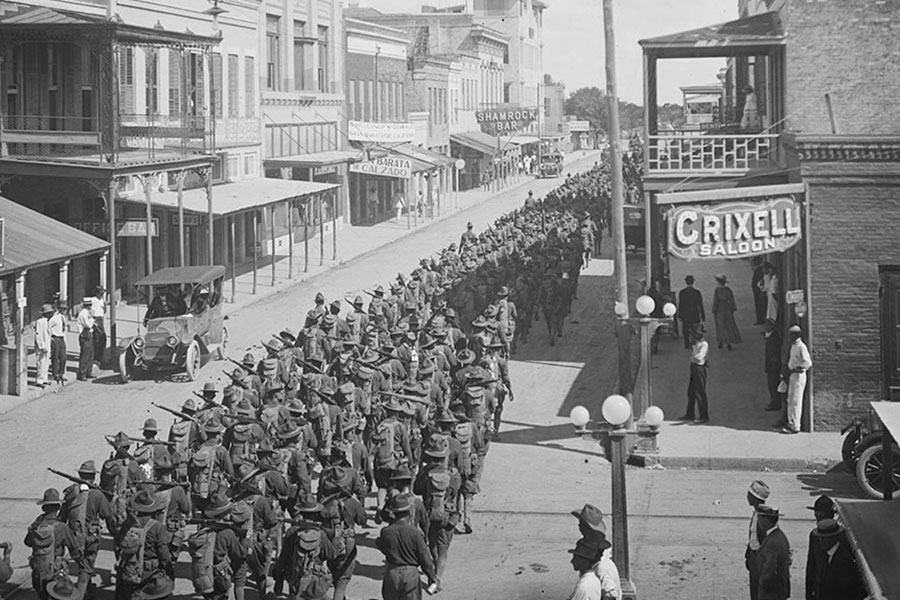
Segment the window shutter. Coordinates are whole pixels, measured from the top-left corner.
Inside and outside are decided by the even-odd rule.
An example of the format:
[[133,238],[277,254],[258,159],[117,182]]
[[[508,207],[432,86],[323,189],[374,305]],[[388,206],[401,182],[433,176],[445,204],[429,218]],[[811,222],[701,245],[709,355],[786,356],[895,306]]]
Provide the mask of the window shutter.
[[120,114],[134,114],[135,110],[134,103],[134,87],[133,83],[134,71],[134,57],[133,48],[129,47],[120,47],[119,52],[119,100],[120,104],[119,109]]
[[238,81],[240,76],[239,69],[239,57],[233,53],[228,56],[228,118],[239,118],[239,102]]
[[212,53],[211,58],[211,98],[210,115],[218,119],[222,117],[223,113],[222,98],[223,71],[222,56],[220,53]]
[[181,115],[182,77],[182,56],[181,51],[174,49],[168,49],[168,56],[169,73],[168,82],[168,101],[169,115],[174,117]]
[[248,55],[245,59],[245,117],[255,117],[256,102],[255,87],[255,70],[254,57]]

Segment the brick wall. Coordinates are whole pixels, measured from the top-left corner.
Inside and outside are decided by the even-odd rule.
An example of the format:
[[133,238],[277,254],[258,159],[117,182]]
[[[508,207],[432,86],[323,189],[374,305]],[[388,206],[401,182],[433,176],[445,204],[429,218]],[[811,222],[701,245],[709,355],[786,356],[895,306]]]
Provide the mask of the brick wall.
[[900,0],[790,0],[781,12],[787,34],[787,98],[788,128],[806,133],[831,133],[824,95],[831,92],[840,134],[900,133],[900,119],[893,118],[897,105],[897,85],[900,80]]
[[818,430],[839,430],[853,415],[864,416],[868,409],[868,402],[881,399],[881,369],[879,291],[879,265],[900,265],[900,245],[897,241],[895,222],[900,211],[900,192],[895,183],[843,183],[837,179],[810,184],[812,269],[811,281],[813,332],[814,422]]

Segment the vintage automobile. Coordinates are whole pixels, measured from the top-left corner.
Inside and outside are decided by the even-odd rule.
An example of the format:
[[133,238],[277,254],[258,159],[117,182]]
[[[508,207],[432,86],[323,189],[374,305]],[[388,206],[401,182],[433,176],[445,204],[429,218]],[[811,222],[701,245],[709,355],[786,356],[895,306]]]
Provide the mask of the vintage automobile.
[[563,167],[562,168],[563,163],[562,156],[556,153],[542,155],[539,170],[539,178],[554,177],[558,177],[562,175]]
[[[855,475],[862,490],[871,498],[883,498],[886,471],[890,473],[889,477],[893,481],[892,492],[900,492],[900,449],[896,443],[890,445],[890,459],[886,459],[883,444],[884,424],[872,410],[866,418],[857,418],[840,432],[845,435],[842,445],[842,460],[847,469]],[[881,408],[884,403],[873,403],[873,407]]]
[[136,376],[162,372],[185,371],[188,380],[195,381],[204,362],[212,358],[224,359],[227,345],[227,330],[224,325],[221,304],[223,279],[226,269],[222,266],[165,267],[134,283],[139,295],[146,299],[148,308],[144,321],[147,333],[122,340],[119,352],[119,376],[126,383]]

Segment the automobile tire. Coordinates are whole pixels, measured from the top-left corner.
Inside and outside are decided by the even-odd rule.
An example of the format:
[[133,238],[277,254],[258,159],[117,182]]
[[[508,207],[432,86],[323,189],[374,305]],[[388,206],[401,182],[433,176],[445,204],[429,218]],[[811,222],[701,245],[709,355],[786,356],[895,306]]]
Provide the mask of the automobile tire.
[[860,441],[856,430],[852,430],[847,433],[843,440],[841,449],[842,461],[849,473],[855,473],[856,460],[858,455],[856,448],[859,441]]
[[[858,483],[867,496],[874,499],[883,499],[883,469],[885,465],[881,444],[871,444],[860,454],[856,467],[856,472]],[[892,454],[891,467],[893,471],[893,492],[900,490],[900,448],[894,443],[891,448]]]
[[119,376],[122,383],[127,383],[133,380],[135,356],[133,351],[130,346],[119,352],[118,365]]
[[[880,445],[882,437],[881,430],[863,435],[852,447],[847,440],[854,436],[849,433],[842,446],[842,459],[851,473],[855,473],[858,460],[862,452],[873,445]],[[850,446],[847,451],[850,455],[845,455],[845,446]]]
[[185,356],[185,365],[187,377],[189,381],[195,381],[198,377],[202,365],[199,345],[196,340],[193,340],[187,349]]

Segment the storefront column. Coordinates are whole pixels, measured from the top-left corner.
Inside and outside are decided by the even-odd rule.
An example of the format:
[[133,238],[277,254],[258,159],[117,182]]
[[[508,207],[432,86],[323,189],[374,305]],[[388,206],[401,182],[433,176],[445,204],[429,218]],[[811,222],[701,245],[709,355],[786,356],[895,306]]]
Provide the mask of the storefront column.
[[230,242],[230,257],[231,279],[231,303],[233,304],[235,300],[236,286],[236,237],[235,214],[230,217],[227,217],[229,222]]
[[412,209],[415,199],[415,191],[414,179],[415,175],[412,173],[406,183],[406,193],[405,193],[407,213],[407,225],[408,229],[411,229],[411,223],[413,210]]
[[275,205],[271,205],[268,207],[269,215],[269,224],[271,243],[271,283],[272,287],[275,287],[276,281],[276,253],[275,224],[274,214],[275,212]]
[[308,272],[309,258],[309,218],[310,214],[309,205],[309,196],[304,201],[304,272]]
[[66,260],[59,265],[59,291],[61,300],[68,300],[69,278],[69,272],[70,260]]
[[319,263],[321,267],[324,265],[324,201],[323,194],[317,194],[316,198],[317,200],[317,205],[319,225],[319,235],[320,257]]
[[115,225],[115,207],[114,202],[118,182],[114,177],[108,181],[105,197],[108,220],[108,226],[110,247],[109,254],[107,284],[103,285],[109,290],[109,328],[107,337],[109,342],[113,364],[117,364],[118,356],[114,353],[117,346],[117,295],[117,275],[116,271],[117,267]]
[[108,280],[107,266],[109,254],[109,250],[106,250],[100,255],[99,260],[99,282],[101,286],[109,291],[107,284]]
[[257,279],[257,267],[258,241],[258,220],[257,211],[255,208],[252,212],[252,228],[253,232],[252,243],[252,266],[253,270],[252,281],[252,294],[256,295]]
[[333,247],[332,260],[337,261],[337,239],[336,228],[337,222],[337,212],[336,210],[338,189],[333,189],[330,194],[331,198],[332,228],[332,237]]
[[207,200],[208,240],[209,264],[214,265],[214,224],[212,183],[211,170],[210,166],[202,169],[202,177],[204,180]]
[[179,255],[179,263],[182,267],[186,265],[185,258],[185,229],[183,199],[183,187],[186,171],[178,171],[176,175],[178,214]]
[[142,181],[145,198],[146,255],[146,263],[147,269],[145,275],[150,275],[153,271],[152,233],[152,205],[151,201],[152,195],[152,185],[155,179],[154,174],[147,174],[142,177]]
[[25,319],[25,281],[27,270],[23,270],[17,275],[15,280],[16,300],[17,304],[16,315],[16,393],[21,396],[27,391],[27,352],[24,341]]
[[288,280],[292,279],[293,269],[293,249],[294,245],[293,238],[293,221],[292,214],[294,202],[293,198],[286,202],[287,212],[288,240],[288,249],[289,253],[288,260]]

